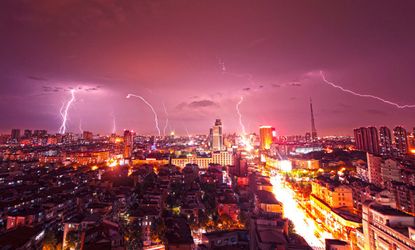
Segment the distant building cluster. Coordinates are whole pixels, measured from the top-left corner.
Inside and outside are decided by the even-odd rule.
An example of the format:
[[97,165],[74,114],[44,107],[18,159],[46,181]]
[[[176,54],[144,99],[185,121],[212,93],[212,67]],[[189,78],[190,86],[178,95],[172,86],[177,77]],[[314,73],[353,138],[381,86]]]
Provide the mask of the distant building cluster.
[[415,249],[415,158],[413,154],[414,134],[398,126],[391,131],[386,127],[363,127],[354,130],[355,139],[345,136],[317,137],[311,103],[312,130],[304,136],[288,136],[277,134],[275,127],[266,125],[258,127],[258,133],[240,135],[224,133],[221,120],[217,118],[207,135],[167,136],[140,136],[131,130],[124,130],[122,134],[98,135],[85,131],[80,134],[49,134],[43,130],[36,131],[13,129],[9,135],[0,136],[0,246],[6,249],[205,249],[360,249]]
[[415,154],[415,139],[414,141],[415,129],[412,133],[408,133],[403,127],[399,126],[395,127],[392,131],[387,127],[384,126],[379,128],[379,133],[377,127],[363,127],[355,129],[354,133],[356,144],[357,149],[367,152],[372,154],[379,155],[386,157],[398,157],[402,158],[407,156],[409,154]]

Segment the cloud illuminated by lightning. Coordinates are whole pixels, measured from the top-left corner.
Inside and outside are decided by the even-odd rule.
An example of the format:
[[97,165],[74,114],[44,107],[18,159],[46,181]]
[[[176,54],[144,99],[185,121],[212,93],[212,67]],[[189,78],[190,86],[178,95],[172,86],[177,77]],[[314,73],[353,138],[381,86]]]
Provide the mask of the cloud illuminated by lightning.
[[155,126],[157,131],[158,131],[158,136],[162,135],[161,134],[161,132],[159,126],[158,116],[155,110],[151,104],[145,99],[141,96],[133,94],[128,94],[126,97],[126,98],[135,97],[140,99],[141,100],[150,108],[154,115]]
[[71,106],[75,99],[75,94],[76,90],[75,89],[71,89],[73,90],[70,90],[71,96],[70,100],[63,104],[63,105],[60,110],[60,114],[62,119],[62,123],[59,129],[59,133],[61,134],[65,134],[66,132],[67,127],[68,113]]
[[334,83],[327,80],[323,72],[324,71],[320,71],[320,76],[321,76],[323,81],[333,87],[339,89],[344,92],[349,93],[356,96],[361,97],[374,99],[382,102],[396,107],[400,109],[409,108],[415,108],[415,105],[401,105],[391,101],[383,99],[383,98],[376,96],[368,94],[361,94],[348,89],[346,89]]
[[167,131],[169,121],[168,114],[166,107],[164,103],[164,102],[162,103],[163,107],[166,117],[165,125],[163,129],[163,135],[166,136],[166,129]]

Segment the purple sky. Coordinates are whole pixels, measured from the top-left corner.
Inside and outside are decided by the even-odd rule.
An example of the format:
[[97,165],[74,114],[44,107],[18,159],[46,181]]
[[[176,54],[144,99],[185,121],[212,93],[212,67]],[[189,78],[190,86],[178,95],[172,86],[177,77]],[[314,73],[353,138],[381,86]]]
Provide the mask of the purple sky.
[[37,1],[5,0],[0,2],[0,132],[7,132],[12,128],[45,128],[54,133],[60,126],[60,106],[70,98],[69,88],[77,88],[76,99],[69,113],[68,131],[78,132],[80,123],[83,129],[103,133],[111,132],[115,116],[118,131],[129,128],[145,134],[155,134],[153,115],[148,107],[137,98],[126,99],[128,93],[141,95],[154,105],[163,129],[166,116],[163,109],[163,102],[168,110],[169,129],[174,129],[179,134],[185,134],[186,127],[190,133],[207,133],[215,118],[222,118],[225,132],[241,131],[235,106],[242,94],[245,100],[240,106],[247,131],[257,131],[260,124],[274,125],[281,134],[302,134],[310,128],[309,97],[313,99],[316,123],[320,135],[337,134],[351,134],[354,127],[369,125],[403,125],[409,129],[414,125],[415,109],[399,109],[372,99],[356,97],[334,88],[323,82],[318,72],[323,69],[328,80],[357,92],[376,95],[400,104],[415,104],[415,1],[257,1],[133,0],[120,1],[116,0],[41,0]]

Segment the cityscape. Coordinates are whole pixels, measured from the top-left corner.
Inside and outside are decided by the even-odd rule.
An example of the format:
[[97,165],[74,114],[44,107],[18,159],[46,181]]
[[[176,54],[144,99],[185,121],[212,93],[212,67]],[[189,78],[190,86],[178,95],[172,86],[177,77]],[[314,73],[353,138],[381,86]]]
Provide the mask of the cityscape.
[[273,250],[408,250],[415,249],[415,166],[414,73],[415,30],[402,25],[415,26],[415,4],[409,1],[348,2],[344,1],[249,1],[125,0],[42,0],[38,2],[6,0],[0,4],[0,51],[0,141],[0,249],[84,250],[101,249],[130,250],[197,250],[220,249]]

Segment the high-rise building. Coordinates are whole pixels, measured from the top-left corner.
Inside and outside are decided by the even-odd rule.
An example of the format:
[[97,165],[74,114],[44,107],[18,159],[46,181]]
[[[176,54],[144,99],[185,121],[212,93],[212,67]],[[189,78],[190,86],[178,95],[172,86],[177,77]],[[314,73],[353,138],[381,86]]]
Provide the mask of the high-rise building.
[[382,126],[384,127],[380,127],[379,131],[380,139],[380,154],[383,156],[391,156],[392,154],[392,137],[390,129],[388,127]]
[[396,157],[402,157],[406,155],[408,151],[408,145],[407,134],[406,130],[402,127],[400,126],[398,126],[393,129],[394,138],[395,154]]
[[19,140],[20,138],[20,129],[12,129],[11,132],[11,139],[14,140]]
[[378,131],[376,127],[368,127],[369,137],[369,151],[367,152],[370,152],[374,154],[378,154],[380,153],[379,144],[379,138]]
[[376,127],[362,127],[354,130],[354,134],[357,148],[362,151],[368,152],[372,154],[379,154],[379,138],[378,133]]
[[211,147],[212,151],[222,151],[224,148],[223,143],[222,124],[221,120],[220,119],[216,119],[214,126],[210,129],[210,133]]
[[23,134],[24,138],[31,138],[32,136],[32,131],[29,129],[25,129],[24,132],[24,136]]
[[362,150],[362,151],[366,148],[366,144],[364,140],[364,139],[366,132],[365,128],[363,127],[359,128],[354,129],[354,135],[356,147],[358,150]]
[[260,129],[259,133],[260,135],[260,149],[263,150],[269,150],[271,147],[272,142],[273,144],[273,139],[275,136],[275,128],[274,128],[271,126],[261,126]]
[[382,159],[380,156],[376,156],[372,154],[368,153],[367,154],[368,176],[369,182],[375,185],[375,186],[382,187],[384,183],[383,182],[381,173],[382,163]]
[[246,159],[242,157],[241,153],[236,153],[238,154],[234,154],[234,167],[232,173],[234,175],[240,177],[247,176],[248,172],[248,163]]
[[33,136],[36,137],[45,137],[47,135],[47,131],[45,130],[34,130]]
[[314,142],[317,138],[317,132],[315,124],[313,108],[313,106],[311,98],[310,99],[310,103],[311,119],[311,138]]
[[93,139],[93,133],[89,131],[83,131],[82,138],[86,141],[92,141]]
[[307,132],[305,135],[305,140],[308,144],[309,141],[310,143],[312,139],[311,134],[312,133]]
[[125,130],[124,133],[124,152],[123,157],[128,160],[131,159],[132,155],[133,145],[133,135],[131,131],[129,130]]
[[415,127],[413,131],[408,137],[408,153],[412,154],[410,155],[415,155]]

